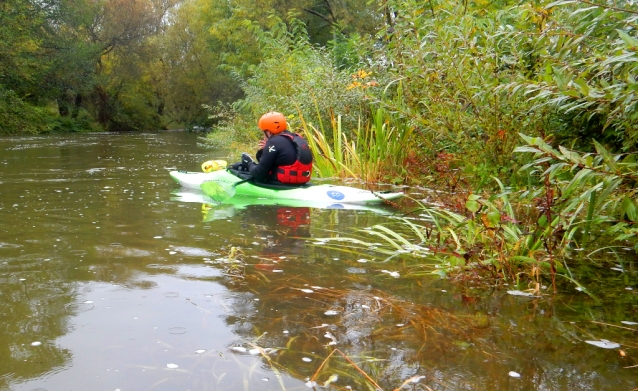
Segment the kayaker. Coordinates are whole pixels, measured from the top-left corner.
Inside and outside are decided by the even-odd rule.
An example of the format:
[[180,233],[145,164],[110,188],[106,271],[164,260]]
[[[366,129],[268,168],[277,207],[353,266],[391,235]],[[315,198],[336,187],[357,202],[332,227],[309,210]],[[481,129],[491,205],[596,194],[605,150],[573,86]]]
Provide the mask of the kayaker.
[[259,143],[259,147],[256,155],[257,163],[246,153],[242,153],[242,162],[233,164],[232,168],[247,171],[258,182],[263,182],[271,184],[286,184],[301,185],[308,182],[311,177],[313,156],[307,141],[297,133],[293,133],[287,130],[287,122],[285,116],[278,112],[269,112],[260,117],[258,124],[259,129],[264,133],[264,137]]

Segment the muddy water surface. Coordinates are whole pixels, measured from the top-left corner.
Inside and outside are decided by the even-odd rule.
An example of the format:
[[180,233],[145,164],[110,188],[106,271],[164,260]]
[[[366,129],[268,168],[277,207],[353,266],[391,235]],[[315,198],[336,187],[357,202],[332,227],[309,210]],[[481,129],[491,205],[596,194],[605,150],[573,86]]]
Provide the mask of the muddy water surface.
[[432,276],[414,276],[414,266],[357,248],[316,241],[326,237],[346,237],[364,228],[389,222],[398,212],[385,208],[369,210],[312,209],[236,202],[211,207],[199,194],[182,194],[168,176],[169,169],[198,170],[200,162],[225,155],[199,148],[196,134],[169,132],[148,134],[106,134],[3,138],[0,144],[0,390],[288,390],[323,389],[492,390],[632,390],[638,388],[638,282],[632,253],[623,254],[618,270],[593,267],[573,273],[591,292],[590,296],[565,283],[559,294],[533,298],[451,284]]

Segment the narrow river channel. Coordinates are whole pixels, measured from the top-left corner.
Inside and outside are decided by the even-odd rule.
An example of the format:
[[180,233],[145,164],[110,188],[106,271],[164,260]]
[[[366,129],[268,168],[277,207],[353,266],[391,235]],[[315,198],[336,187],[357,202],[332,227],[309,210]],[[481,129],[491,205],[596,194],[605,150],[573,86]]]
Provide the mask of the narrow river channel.
[[591,269],[579,273],[591,296],[566,285],[558,294],[534,298],[510,295],[502,290],[484,291],[415,272],[402,262],[317,239],[347,237],[376,224],[385,224],[402,212],[386,207],[363,209],[319,209],[237,202],[213,206],[196,193],[183,193],[167,174],[171,169],[198,170],[204,160],[226,157],[223,151],[207,151],[198,145],[198,135],[180,131],[142,134],[94,134],[0,138],[0,390],[22,391],[95,390],[114,391],[166,390],[375,390],[540,390],[638,390],[638,273],[631,255],[627,255],[620,271]]

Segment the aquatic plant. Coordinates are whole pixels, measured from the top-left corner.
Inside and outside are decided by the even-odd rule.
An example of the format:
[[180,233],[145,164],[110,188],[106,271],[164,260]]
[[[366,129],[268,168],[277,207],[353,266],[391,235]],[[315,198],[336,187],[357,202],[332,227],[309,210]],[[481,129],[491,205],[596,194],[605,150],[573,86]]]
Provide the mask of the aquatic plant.
[[[521,168],[533,183],[529,188],[516,192],[494,177],[501,192],[491,195],[469,194],[464,197],[464,214],[458,213],[446,207],[429,205],[417,200],[417,210],[408,217],[395,218],[392,222],[362,230],[355,237],[325,238],[316,239],[322,244],[343,242],[366,251],[374,251],[386,257],[385,262],[397,257],[408,257],[414,269],[413,274],[422,274],[419,269],[465,281],[474,280],[486,283],[513,283],[527,287],[538,295],[547,277],[556,290],[556,277],[560,275],[578,285],[570,269],[573,248],[591,249],[582,256],[591,258],[600,252],[599,238],[609,238],[619,246],[638,248],[637,210],[635,181],[638,177],[636,155],[612,155],[599,143],[594,142],[597,153],[584,154],[561,147],[554,149],[542,139],[520,135],[527,145],[516,149],[516,153],[534,153],[533,161]],[[373,236],[381,239],[382,243],[367,241],[363,236]]]

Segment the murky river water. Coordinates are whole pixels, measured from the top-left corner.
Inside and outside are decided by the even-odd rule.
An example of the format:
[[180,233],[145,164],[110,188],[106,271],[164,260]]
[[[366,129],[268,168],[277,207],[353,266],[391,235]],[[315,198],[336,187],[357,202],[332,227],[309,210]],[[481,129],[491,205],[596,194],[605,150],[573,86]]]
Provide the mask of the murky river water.
[[[470,390],[633,390],[638,389],[638,287],[633,259],[623,265],[624,272],[590,269],[579,275],[590,287],[594,298],[567,286],[559,295],[531,298],[475,290],[431,277],[410,276],[402,262],[379,263],[369,254],[317,245],[312,238],[342,235],[389,220],[392,210],[328,210],[261,205],[232,204],[209,208],[194,194],[180,198],[168,174],[169,169],[198,170],[201,161],[222,156],[199,148],[194,134],[168,132],[153,134],[105,134],[9,138],[0,139],[0,383],[0,390],[268,390],[343,389]],[[609,340],[602,348],[585,342]],[[599,282],[606,285],[604,292],[596,292]]]

